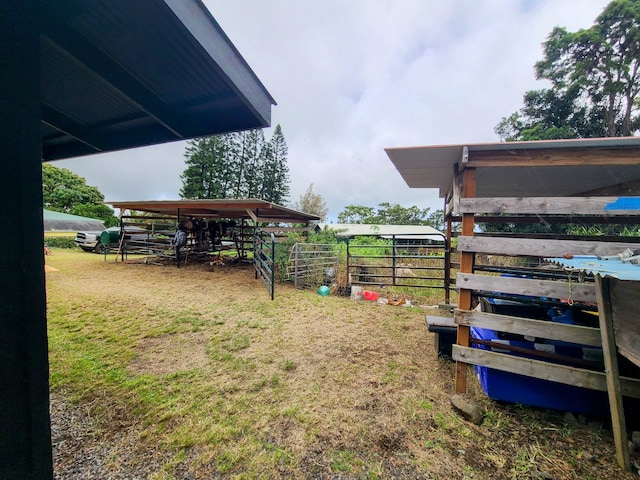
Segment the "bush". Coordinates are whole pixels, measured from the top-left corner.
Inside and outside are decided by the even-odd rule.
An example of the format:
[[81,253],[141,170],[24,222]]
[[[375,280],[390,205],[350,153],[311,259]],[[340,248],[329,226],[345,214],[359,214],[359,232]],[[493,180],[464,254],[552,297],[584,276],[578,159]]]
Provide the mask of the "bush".
[[45,237],[45,245],[50,248],[55,248],[72,249],[76,247],[74,241],[74,237],[64,236],[58,237],[53,236],[51,237]]

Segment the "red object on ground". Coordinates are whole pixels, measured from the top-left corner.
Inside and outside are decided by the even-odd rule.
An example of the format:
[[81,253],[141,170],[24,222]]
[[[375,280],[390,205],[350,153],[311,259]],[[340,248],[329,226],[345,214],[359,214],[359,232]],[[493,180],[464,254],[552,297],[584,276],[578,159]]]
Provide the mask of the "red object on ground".
[[362,293],[364,297],[365,300],[370,300],[375,301],[373,300],[378,300],[378,293],[376,292],[368,291],[364,290]]

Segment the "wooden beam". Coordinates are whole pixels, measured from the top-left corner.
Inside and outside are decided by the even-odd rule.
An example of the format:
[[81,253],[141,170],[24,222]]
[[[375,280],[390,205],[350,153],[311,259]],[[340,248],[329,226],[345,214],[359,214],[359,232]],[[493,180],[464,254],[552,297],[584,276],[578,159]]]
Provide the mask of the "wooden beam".
[[[476,223],[505,223],[528,224],[578,224],[582,225],[605,224],[630,225],[640,225],[640,215],[617,215],[613,216],[593,215],[584,215],[576,216],[570,215],[554,216],[535,214],[537,215],[489,215],[476,216]],[[510,235],[509,231],[499,233],[493,232],[488,235]],[[456,221],[456,217],[452,217],[452,221]]]
[[[462,173],[463,177],[462,190],[462,194],[466,197],[474,197],[476,193],[476,174],[475,169],[465,169]],[[466,393],[467,377],[468,366],[462,362],[456,362],[455,385],[455,389],[456,393]],[[470,310],[473,308],[472,301],[472,290],[460,287],[458,298],[458,308],[465,310]],[[472,252],[465,252],[460,255],[460,272],[473,272],[473,266],[476,255]],[[470,328],[461,324],[457,329],[457,344],[466,347],[470,346]],[[462,223],[462,229],[463,235],[472,236],[475,228],[473,213],[463,214]]]
[[640,210],[607,210],[606,207],[622,197],[527,197],[523,198],[517,197],[496,197],[494,198],[461,198],[459,204],[459,213],[494,214],[500,213],[515,214],[536,214],[547,215],[551,214],[566,215],[599,215],[608,216],[640,214]]
[[619,466],[629,472],[630,464],[628,443],[618,366],[616,341],[614,333],[611,293],[610,284],[612,280],[596,275],[596,285],[599,315],[599,319],[606,376],[606,382],[610,408],[613,434],[616,448],[616,455]]
[[464,171],[468,164],[469,158],[469,151],[467,146],[464,146],[463,148],[461,160],[459,164],[460,165],[459,169],[460,173]]
[[308,227],[263,227],[259,228],[263,231],[276,233],[277,232],[306,232],[310,230],[311,229],[307,226]]
[[502,277],[477,274],[458,273],[456,283],[459,289],[468,289],[476,291],[498,292],[518,295],[564,299],[570,298],[575,301],[596,302],[596,293],[594,284],[577,283],[577,275],[573,275],[575,282],[546,280],[510,277]]
[[[572,367],[521,357],[469,347],[464,347],[457,345],[452,345],[452,356],[453,360],[475,365],[488,367],[507,372],[565,384],[606,392],[607,388],[605,373]],[[624,396],[635,398],[640,398],[640,380],[626,377],[620,377],[621,391]]]
[[618,352],[634,363],[636,366],[640,367],[640,321],[640,304],[638,300],[640,297],[640,281],[623,280],[609,280],[612,315]]
[[563,341],[597,347],[601,346],[600,329],[585,326],[564,324],[546,321],[482,312],[456,310],[454,316],[455,322],[459,325],[475,326],[502,332],[547,339]]
[[638,243],[610,242],[590,242],[541,239],[527,239],[469,236],[459,236],[457,248],[458,252],[470,252],[511,256],[562,257],[566,252],[572,255],[591,255],[602,256],[619,254],[628,248],[633,250],[638,248]]
[[256,216],[256,222],[263,223],[285,223],[289,224],[293,223],[300,224],[305,224],[308,222],[305,220],[295,220],[290,218],[278,217],[266,217]]
[[474,167],[478,168],[487,167],[521,167],[540,166],[545,167],[568,166],[635,165],[640,165],[640,158],[637,147],[621,148],[567,148],[555,149],[551,148],[539,149],[494,151],[471,151],[466,168]]
[[251,209],[247,208],[246,211],[246,212],[253,221],[257,224],[258,222],[257,216],[256,215]]

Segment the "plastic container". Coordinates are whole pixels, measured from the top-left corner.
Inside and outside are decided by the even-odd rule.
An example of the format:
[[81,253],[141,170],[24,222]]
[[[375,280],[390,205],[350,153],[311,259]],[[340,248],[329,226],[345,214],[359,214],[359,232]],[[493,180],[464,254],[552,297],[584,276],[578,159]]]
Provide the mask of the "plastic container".
[[[517,403],[584,414],[605,415],[609,412],[607,393],[603,392],[516,374],[482,366],[475,366],[475,370],[484,392],[491,398],[495,400]],[[498,340],[498,334],[493,330],[471,327],[471,337],[487,340]],[[584,357],[585,355],[581,346],[574,344],[573,350],[565,347],[560,347],[558,352],[566,355],[573,351],[575,356]],[[518,346],[524,346],[525,342],[518,342]],[[489,349],[485,345],[476,348]],[[514,354],[518,356],[526,356],[519,354]]]
[[376,292],[364,290],[363,289],[362,294],[363,298],[366,300],[374,301],[378,300],[378,293]]

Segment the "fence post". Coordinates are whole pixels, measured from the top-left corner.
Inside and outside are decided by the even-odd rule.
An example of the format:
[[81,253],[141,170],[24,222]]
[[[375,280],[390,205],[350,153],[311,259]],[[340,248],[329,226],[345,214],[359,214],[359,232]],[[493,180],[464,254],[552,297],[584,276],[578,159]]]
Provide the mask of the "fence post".
[[298,282],[299,260],[299,253],[298,244],[295,244],[293,248],[294,248],[294,286],[296,287],[298,286]]
[[396,236],[392,234],[392,284],[395,286],[397,282],[396,277],[396,253],[397,255],[396,248]]
[[272,264],[271,273],[271,300],[274,300],[275,282],[275,271],[276,267],[275,256],[275,237],[273,233],[271,233],[271,260]]

